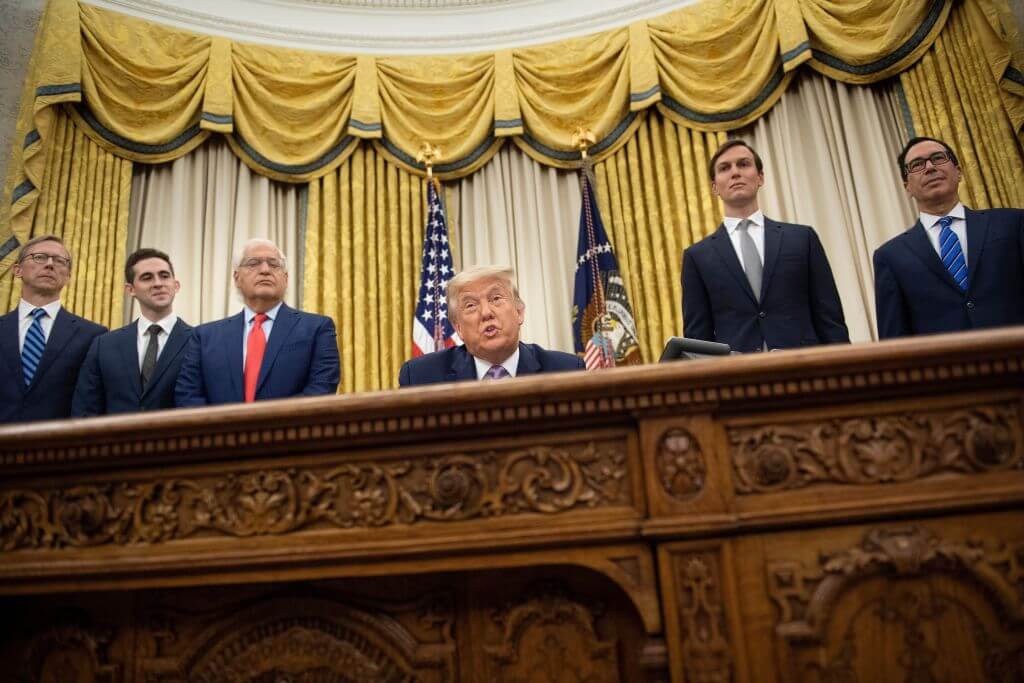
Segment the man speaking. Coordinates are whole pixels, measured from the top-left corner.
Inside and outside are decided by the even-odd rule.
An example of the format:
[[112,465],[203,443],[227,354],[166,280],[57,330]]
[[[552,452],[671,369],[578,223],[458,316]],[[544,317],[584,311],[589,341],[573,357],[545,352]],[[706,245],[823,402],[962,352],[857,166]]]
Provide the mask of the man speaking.
[[449,281],[447,287],[447,307],[449,318],[464,344],[407,361],[400,370],[399,385],[406,386],[465,380],[501,379],[536,373],[584,369],[583,361],[577,356],[563,352],[546,350],[537,345],[520,342],[519,335],[524,319],[525,306],[516,289],[513,269],[499,266],[476,266],[464,270]]
[[282,302],[289,281],[285,255],[273,242],[263,239],[252,239],[245,244],[235,266],[233,278],[245,304],[242,312],[231,317],[196,327],[186,349],[176,388],[176,404],[183,407],[335,393],[340,379],[340,367],[334,323],[330,318],[293,309]]

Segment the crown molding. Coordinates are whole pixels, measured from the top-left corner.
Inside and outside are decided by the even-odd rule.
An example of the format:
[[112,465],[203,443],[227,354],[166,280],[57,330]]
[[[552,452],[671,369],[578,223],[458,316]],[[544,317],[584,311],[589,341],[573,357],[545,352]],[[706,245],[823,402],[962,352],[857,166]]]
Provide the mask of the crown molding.
[[242,41],[329,52],[406,55],[411,54],[446,54],[487,51],[551,42],[628,25],[634,21],[658,16],[698,0],[221,0],[215,4],[197,0],[86,0],[86,4],[198,33],[223,36]]

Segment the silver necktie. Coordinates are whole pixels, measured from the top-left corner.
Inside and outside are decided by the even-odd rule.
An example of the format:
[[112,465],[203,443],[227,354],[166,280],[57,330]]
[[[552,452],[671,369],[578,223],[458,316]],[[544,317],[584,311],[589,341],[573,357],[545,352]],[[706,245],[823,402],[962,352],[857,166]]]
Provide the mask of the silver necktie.
[[754,242],[748,230],[752,224],[750,220],[745,219],[740,221],[737,227],[739,234],[740,251],[742,256],[742,265],[749,283],[752,289],[756,299],[760,300],[763,270],[761,259]]

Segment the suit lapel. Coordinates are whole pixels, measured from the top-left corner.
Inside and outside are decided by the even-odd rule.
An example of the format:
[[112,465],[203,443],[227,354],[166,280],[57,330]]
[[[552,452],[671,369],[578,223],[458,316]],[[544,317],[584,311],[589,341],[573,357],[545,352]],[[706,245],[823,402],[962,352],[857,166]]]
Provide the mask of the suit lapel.
[[142,395],[148,394],[151,389],[156,386],[162,375],[173,362],[183,349],[189,337],[192,328],[180,319],[178,319],[170,334],[163,350],[160,354],[153,375]]
[[243,311],[228,319],[225,333],[226,339],[222,340],[224,354],[233,391],[238,401],[244,401],[242,351],[242,346],[245,342],[244,335],[245,320]]
[[981,253],[984,248],[988,231],[988,216],[983,212],[976,212],[965,208],[968,261],[968,290],[975,281],[975,273],[979,263]]
[[764,265],[761,291],[759,294],[759,301],[763,301],[776,266],[783,239],[783,234],[782,227],[776,222],[766,218],[764,232]]
[[284,304],[282,304],[274,321],[261,366],[256,391],[259,392],[269,373],[277,356],[299,319],[298,312]]
[[473,380],[477,379],[475,364],[472,355],[466,350],[465,346],[461,345],[452,350],[452,361],[446,377],[446,381]]
[[750,298],[756,305],[758,301],[747,279],[724,224],[720,224],[719,228],[712,236],[712,243],[722,261],[739,286]]
[[534,374],[539,372],[541,368],[540,362],[530,348],[520,342],[519,347],[520,353],[517,368],[517,377],[521,375]]
[[26,390],[23,374],[18,339],[18,309],[16,308],[10,313],[0,317],[0,355],[10,367],[11,371],[19,389],[23,394]]
[[58,311],[37,370],[33,378],[32,384],[28,388],[29,392],[37,384],[46,372],[77,331],[78,327],[78,319],[67,312],[61,307]]
[[943,264],[939,257],[922,224],[918,221],[906,234],[908,247],[922,262],[928,268],[945,283],[958,292],[962,293],[962,291]]
[[115,345],[126,369],[127,375],[131,378],[130,383],[136,395],[141,396],[143,392],[141,383],[140,364],[138,354],[138,344],[137,340],[138,328],[138,320],[129,325],[115,332]]

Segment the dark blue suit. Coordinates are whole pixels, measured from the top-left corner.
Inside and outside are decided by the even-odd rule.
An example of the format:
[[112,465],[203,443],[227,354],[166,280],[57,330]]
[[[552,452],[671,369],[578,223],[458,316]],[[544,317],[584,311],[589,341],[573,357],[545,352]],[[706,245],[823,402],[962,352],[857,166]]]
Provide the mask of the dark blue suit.
[[[305,395],[335,394],[340,378],[340,364],[334,323],[330,318],[301,311],[282,305],[273,324],[260,370],[256,391],[256,401]],[[244,401],[242,346],[245,322],[244,312],[231,317],[198,326],[194,329],[186,348],[176,387],[176,404],[183,407],[240,402]]]
[[74,315],[61,308],[55,317],[44,352],[31,385],[25,386],[19,348],[18,309],[0,317],[0,365],[3,369],[4,380],[0,384],[0,423],[5,423],[64,418],[71,416],[72,396],[80,368],[94,338],[105,332],[105,327]]
[[[399,375],[399,386],[410,386],[467,380],[477,380],[476,366],[473,357],[462,344],[455,347],[425,355],[405,362],[401,368]],[[579,370],[585,367],[582,359],[575,355],[557,351],[548,351],[535,344],[520,343],[516,377],[537,373]]]
[[781,223],[766,218],[764,233],[764,263],[761,292],[755,297],[724,224],[711,235],[684,251],[682,269],[684,336],[692,338],[725,343],[740,352],[761,351],[765,342],[769,349],[782,349],[833,343],[849,343],[849,336],[833,275],[819,238],[810,226]]
[[958,287],[941,261],[920,221],[908,230],[880,246],[874,254],[876,308],[880,338],[887,338],[1024,324],[1024,209],[996,209],[977,211],[966,209],[968,288],[966,293]]
[[183,358],[185,346],[193,327],[178,319],[160,354],[152,378],[144,390],[141,384],[140,363],[138,352],[138,326],[136,322],[98,337],[93,341],[79,375],[72,404],[72,415],[77,417],[175,408],[174,394],[176,381]]

